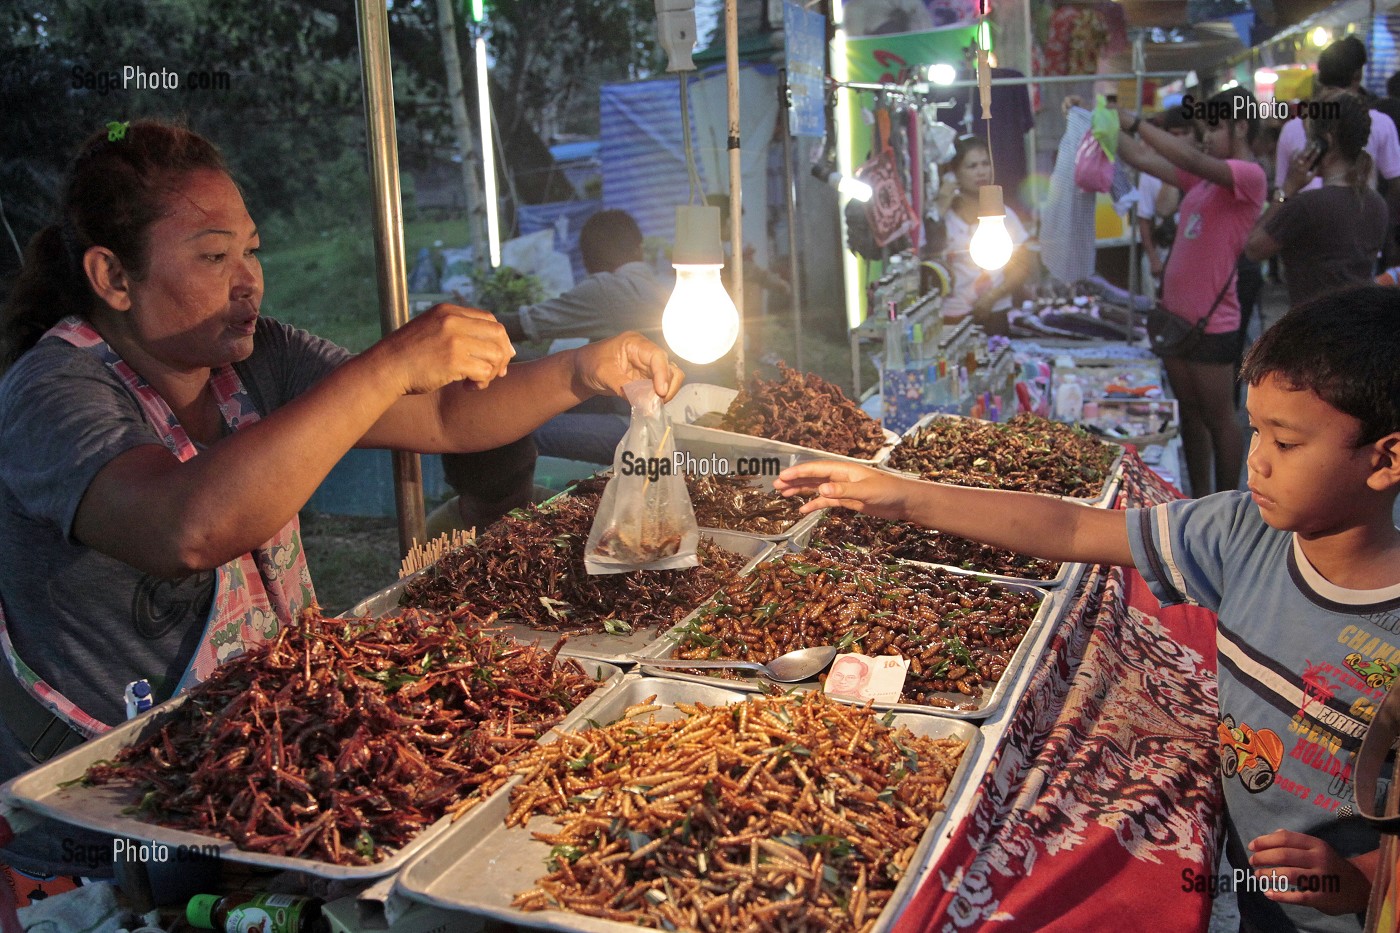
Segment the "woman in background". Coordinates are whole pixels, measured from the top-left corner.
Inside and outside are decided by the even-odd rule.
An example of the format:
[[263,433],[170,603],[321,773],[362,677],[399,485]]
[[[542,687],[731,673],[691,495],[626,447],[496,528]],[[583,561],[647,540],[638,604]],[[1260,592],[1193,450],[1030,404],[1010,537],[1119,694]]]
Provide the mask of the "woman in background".
[[[946,232],[945,260],[953,277],[952,292],[944,298],[940,310],[946,323],[956,323],[970,316],[990,334],[1007,334],[1007,316],[1012,306],[1011,297],[1026,280],[1034,268],[1034,258],[1024,249],[1014,249],[1011,259],[1003,269],[989,272],[976,265],[969,252],[969,245],[978,223],[980,188],[993,182],[991,158],[986,141],[977,137],[965,136],[956,140],[954,157],[943,167],[943,183],[939,192],[937,207]],[[1006,207],[1006,227],[1014,246],[1020,247],[1029,237],[1014,210]]]

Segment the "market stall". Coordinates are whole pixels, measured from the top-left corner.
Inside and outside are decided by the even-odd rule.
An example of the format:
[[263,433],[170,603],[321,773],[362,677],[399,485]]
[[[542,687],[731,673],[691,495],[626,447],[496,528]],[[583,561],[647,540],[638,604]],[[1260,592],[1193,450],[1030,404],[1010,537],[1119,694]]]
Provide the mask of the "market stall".
[[[607,483],[596,479],[503,524],[353,608],[345,620],[307,617],[300,631],[221,669],[221,677],[4,786],[6,803],[147,845],[198,850],[229,864],[278,869],[342,884],[324,915],[350,931],[356,902],[404,928],[475,929],[486,918],[559,929],[628,930],[643,918],[694,927],[699,911],[723,911],[725,928],[779,913],[827,928],[925,928],[933,919],[1024,912],[1028,929],[1056,916],[1075,929],[1112,915],[1133,890],[1177,883],[1183,869],[1209,874],[1214,850],[1209,625],[1191,614],[1159,614],[1133,576],[1102,568],[1027,562],[958,539],[848,515],[780,516],[770,479],[744,483],[730,475],[725,485],[689,478],[703,537],[698,568],[591,576],[583,568],[584,545]],[[1021,488],[1078,498],[1089,508],[1150,504],[1174,496],[1130,451],[1033,417],[998,446],[977,437],[996,423],[945,417],[892,438],[814,375],[791,373],[718,401],[699,392],[672,405],[679,456],[734,465],[835,455],[966,484]],[[913,665],[897,694],[869,705],[830,697],[830,678],[808,678],[788,697],[765,698],[762,679],[683,669],[696,658],[771,659],[793,648],[835,643],[838,650],[903,657]],[[1160,928],[1196,928],[1210,899],[1180,894]],[[1132,873],[1121,895],[1098,889],[1108,870]],[[1057,451],[1045,464],[1032,461],[1040,442]],[[802,406],[819,406],[829,417],[815,425]],[[853,748],[872,758],[851,771]],[[647,664],[676,658],[681,671]]]

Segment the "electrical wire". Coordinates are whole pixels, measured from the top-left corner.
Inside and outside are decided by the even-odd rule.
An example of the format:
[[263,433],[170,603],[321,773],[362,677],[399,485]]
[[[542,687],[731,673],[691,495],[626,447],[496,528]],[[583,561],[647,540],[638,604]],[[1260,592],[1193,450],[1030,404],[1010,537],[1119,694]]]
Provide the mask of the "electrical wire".
[[3,204],[3,199],[0,199],[0,223],[3,223],[5,229],[22,266],[24,260],[24,256],[15,234],[9,223],[4,211]]
[[703,187],[695,163],[692,141],[687,72],[678,72],[680,95],[681,119],[683,135],[683,145],[689,181],[689,203],[703,206]]

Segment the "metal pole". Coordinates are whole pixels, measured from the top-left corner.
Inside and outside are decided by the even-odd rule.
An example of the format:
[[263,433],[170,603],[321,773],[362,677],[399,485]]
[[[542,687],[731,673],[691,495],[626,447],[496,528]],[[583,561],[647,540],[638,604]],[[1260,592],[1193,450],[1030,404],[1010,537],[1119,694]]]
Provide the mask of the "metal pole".
[[802,297],[796,223],[796,174],[793,167],[792,136],[788,117],[791,111],[791,98],[786,69],[780,69],[779,101],[782,112],[782,133],[784,164],[786,179],[786,203],[788,227],[789,255],[790,299],[793,312],[796,368],[805,372],[803,343],[802,310]]
[[[409,312],[395,128],[395,120],[386,5],[372,0],[357,0],[356,7],[366,118],[366,132],[374,197],[375,246],[381,328],[386,335],[409,321]],[[427,542],[420,456],[415,453],[393,452],[394,488],[401,554],[407,554],[415,541]]]
[[[1138,238],[1137,212],[1135,204],[1129,208],[1127,217],[1129,240],[1129,298],[1127,342],[1130,346],[1134,342],[1135,328],[1135,299],[1140,290],[1145,292],[1141,280]],[[1133,68],[1137,75],[1135,82],[1135,93],[1133,107],[1134,112],[1140,112],[1143,108],[1143,100],[1145,61],[1144,38],[1140,35],[1134,40],[1132,56]],[[1151,249],[1151,245],[1147,243],[1146,248]]]
[[726,74],[728,97],[728,140],[730,183],[730,221],[732,250],[731,265],[731,293],[738,311],[740,328],[735,357],[736,380],[742,385],[745,375],[745,309],[744,304],[742,212],[741,177],[742,172],[740,138],[737,0],[725,0]]

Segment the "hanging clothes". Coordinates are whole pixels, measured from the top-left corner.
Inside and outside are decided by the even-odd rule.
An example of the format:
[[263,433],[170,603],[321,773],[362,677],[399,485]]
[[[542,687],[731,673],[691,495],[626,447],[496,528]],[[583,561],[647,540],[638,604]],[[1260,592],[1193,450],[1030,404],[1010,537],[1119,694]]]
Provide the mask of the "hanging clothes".
[[1109,25],[1104,15],[1096,6],[1067,3],[1056,9],[1050,18],[1048,39],[1045,49],[1047,75],[1093,74],[1097,72],[1100,55],[1110,42]]
[[1089,276],[1094,272],[1095,254],[1095,195],[1078,188],[1074,178],[1075,156],[1080,143],[1091,126],[1090,111],[1080,107],[1072,107],[1066,119],[1066,130],[1059,144],[1055,166],[1050,179],[1047,201],[1041,220],[1041,259],[1046,268],[1055,278],[1064,283],[1072,283]]

